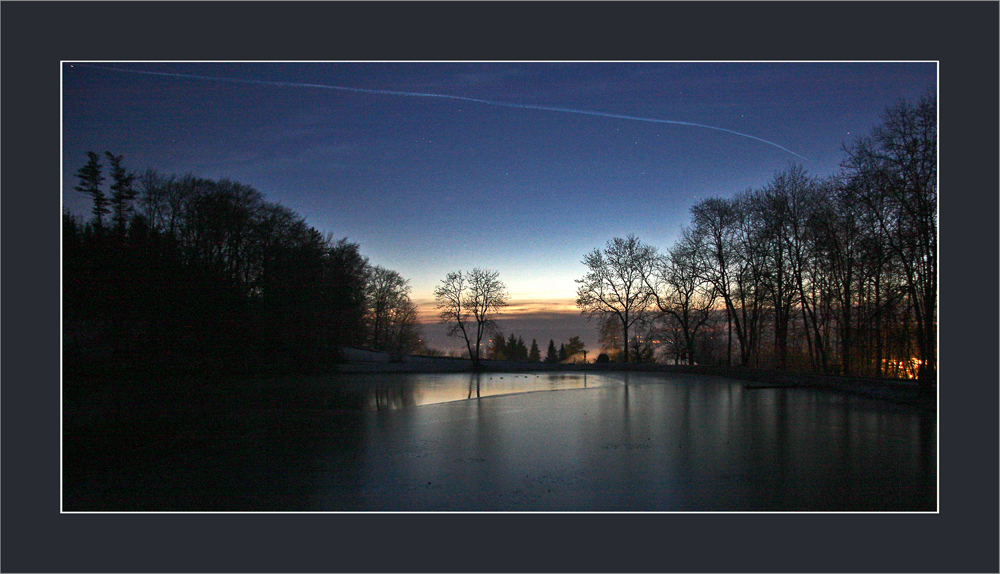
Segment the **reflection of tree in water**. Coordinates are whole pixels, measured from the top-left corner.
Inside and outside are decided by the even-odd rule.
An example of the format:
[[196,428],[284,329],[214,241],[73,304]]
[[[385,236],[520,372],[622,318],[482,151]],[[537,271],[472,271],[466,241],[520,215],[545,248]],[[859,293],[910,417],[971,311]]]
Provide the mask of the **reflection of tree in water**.
[[398,409],[415,405],[414,386],[403,379],[382,379],[380,380],[365,380],[355,383],[341,383],[329,385],[329,395],[326,403],[330,409],[341,409],[351,411],[378,411]]
[[372,390],[368,401],[370,408],[377,411],[398,409],[408,406],[413,406],[415,403],[411,386],[399,382],[395,383],[385,384],[375,386]]
[[471,399],[472,397],[473,388],[475,388],[476,399],[480,398],[481,394],[481,377],[480,373],[474,373],[470,374],[469,383],[469,388],[468,399]]

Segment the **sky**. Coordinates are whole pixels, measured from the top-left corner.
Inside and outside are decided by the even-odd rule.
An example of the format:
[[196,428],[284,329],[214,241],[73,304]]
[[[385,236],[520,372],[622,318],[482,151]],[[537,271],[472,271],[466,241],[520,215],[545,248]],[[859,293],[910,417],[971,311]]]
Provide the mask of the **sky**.
[[[541,346],[579,330],[589,349],[596,348],[596,323],[580,322],[574,302],[584,254],[628,233],[663,251],[670,247],[690,220],[690,208],[702,200],[765,186],[775,173],[796,162],[817,177],[834,174],[844,157],[843,146],[877,126],[884,110],[902,98],[912,101],[937,88],[937,65],[932,62],[835,63],[755,62],[63,62],[63,211],[89,218],[89,197],[72,189],[89,150],[123,155],[127,169],[231,179],[257,188],[269,200],[294,210],[319,231],[356,242],[371,263],[395,270],[410,281],[413,298],[429,321],[433,315],[433,290],[448,272],[482,267],[498,271],[510,294],[509,333],[536,333]],[[445,348],[442,331],[431,326],[427,337]]]

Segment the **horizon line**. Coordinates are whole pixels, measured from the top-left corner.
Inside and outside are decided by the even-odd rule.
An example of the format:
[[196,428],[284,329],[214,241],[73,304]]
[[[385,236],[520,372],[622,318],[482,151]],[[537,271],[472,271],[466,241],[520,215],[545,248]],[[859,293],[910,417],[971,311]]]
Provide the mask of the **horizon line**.
[[[513,319],[542,319],[548,317],[553,318],[558,316],[575,315],[580,313],[580,309],[576,305],[575,298],[561,297],[550,299],[538,299],[518,300],[510,303],[501,311],[497,313],[498,320]],[[417,306],[418,324],[439,323],[436,302],[432,299],[421,298],[412,300]]]

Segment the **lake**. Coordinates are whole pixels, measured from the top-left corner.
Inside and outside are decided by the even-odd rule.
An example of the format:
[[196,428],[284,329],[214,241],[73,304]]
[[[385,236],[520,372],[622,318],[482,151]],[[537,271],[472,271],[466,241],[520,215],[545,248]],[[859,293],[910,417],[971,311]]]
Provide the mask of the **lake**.
[[935,413],[868,398],[806,388],[747,388],[742,382],[721,377],[661,373],[532,373],[364,374],[235,381],[232,388],[204,387],[197,401],[167,400],[152,390],[132,402],[115,439],[134,445],[129,454],[89,458],[73,453],[98,448],[82,439],[86,424],[70,425],[67,464],[63,510],[293,511],[936,511],[937,429]]

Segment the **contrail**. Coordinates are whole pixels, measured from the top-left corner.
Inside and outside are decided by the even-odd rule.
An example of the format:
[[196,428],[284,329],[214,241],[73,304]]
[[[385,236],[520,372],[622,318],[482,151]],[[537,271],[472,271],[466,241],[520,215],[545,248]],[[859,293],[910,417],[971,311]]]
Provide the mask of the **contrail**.
[[288,87],[321,89],[348,92],[406,97],[432,98],[453,100],[507,108],[524,109],[593,116],[642,122],[689,126],[723,132],[751,139],[772,146],[808,162],[807,158],[774,142],[752,135],[725,128],[692,122],[645,117],[543,105],[523,104],[444,94],[361,88],[322,84],[231,78],[178,73],[145,71],[90,64],[72,64],[83,67],[136,74],[236,83]]

